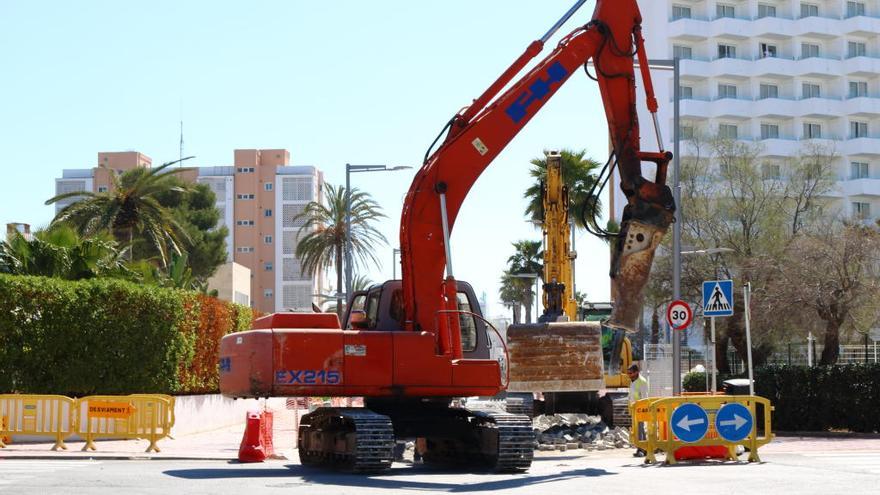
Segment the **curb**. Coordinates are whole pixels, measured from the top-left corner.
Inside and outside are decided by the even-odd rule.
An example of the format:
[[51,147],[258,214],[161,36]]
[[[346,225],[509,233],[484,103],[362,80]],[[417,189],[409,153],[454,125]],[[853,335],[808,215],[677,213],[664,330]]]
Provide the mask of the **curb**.
[[773,433],[779,437],[829,438],[849,438],[872,439],[880,439],[880,434],[876,433],[848,432],[820,431],[777,431]]

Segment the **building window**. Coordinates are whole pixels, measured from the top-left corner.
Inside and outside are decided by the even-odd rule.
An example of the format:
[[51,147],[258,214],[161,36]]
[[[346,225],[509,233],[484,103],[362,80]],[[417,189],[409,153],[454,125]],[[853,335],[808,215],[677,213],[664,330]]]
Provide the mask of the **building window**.
[[819,57],[819,45],[812,43],[801,43],[801,58],[804,59],[814,57]]
[[814,123],[803,123],[803,139],[816,139],[821,138],[821,125]]
[[735,17],[735,9],[733,5],[716,4],[716,14],[717,18],[731,18]]
[[273,290],[271,289],[264,289],[264,297],[267,298],[272,298],[273,296]]
[[738,130],[737,125],[733,124],[719,124],[718,130],[718,134],[720,138],[727,139],[737,139],[738,135]]
[[269,182],[265,183],[264,184],[264,190],[267,191],[272,191],[273,189],[273,183]]
[[862,97],[867,96],[867,82],[861,81],[849,81],[849,98]]
[[673,45],[673,57],[680,59],[692,59],[692,48],[687,46]]
[[254,173],[255,171],[255,167],[240,167],[236,170],[240,173]]
[[264,244],[272,244],[273,240],[273,237],[270,235],[265,235],[264,238]]
[[765,43],[760,43],[759,47],[760,51],[759,56],[760,58],[777,57],[777,46]]
[[759,91],[760,99],[773,98],[778,98],[778,86],[771,84],[760,84]]
[[847,57],[850,58],[866,55],[866,44],[863,42],[857,42],[849,41],[847,44]]
[[869,164],[866,162],[851,162],[851,172],[850,179],[862,179],[869,178]]
[[853,216],[858,219],[863,220],[869,219],[871,215],[870,212],[870,204],[866,202],[853,202],[852,205],[853,212]]
[[779,139],[779,126],[776,124],[768,124],[762,123],[760,125],[761,139]]
[[264,265],[264,270],[267,271],[273,271],[273,263],[271,262],[265,262]]
[[254,226],[255,222],[252,220],[238,220],[236,223],[237,225],[242,226]]
[[814,4],[806,3],[800,3],[800,17],[802,18],[814,16],[819,16],[818,9],[818,5]]
[[780,166],[776,163],[766,162],[761,165],[762,177],[765,179],[780,179],[781,175]]
[[732,45],[722,44],[718,44],[718,58],[736,58],[736,47]]
[[680,139],[694,139],[694,127],[687,125],[681,125],[680,128]]
[[868,133],[868,125],[866,122],[852,121],[850,123],[850,139],[858,138],[862,138],[867,137]]
[[237,194],[237,199],[242,200],[251,200],[255,199],[255,195],[253,194]]
[[735,85],[727,84],[718,84],[718,99],[727,98],[737,98],[737,88]]
[[865,7],[865,3],[861,2],[849,1],[847,3],[846,17],[864,16],[866,11]]
[[253,253],[254,251],[254,247],[248,246],[240,246],[236,248],[236,251],[240,253]]
[[818,84],[808,83],[802,83],[802,98],[806,99],[809,98],[816,98],[820,97],[820,87]]
[[776,6],[772,5],[762,4],[758,4],[758,18],[769,17],[776,17]]
[[691,18],[691,8],[686,6],[677,5],[673,5],[672,12],[673,20],[685,18]]
[[680,86],[679,89],[680,99],[692,99],[693,97],[693,88],[689,86]]
[[103,193],[108,191],[108,187],[106,186],[99,186],[97,192],[99,193]]
[[271,217],[273,213],[272,214],[272,209],[265,209],[264,212],[264,217]]

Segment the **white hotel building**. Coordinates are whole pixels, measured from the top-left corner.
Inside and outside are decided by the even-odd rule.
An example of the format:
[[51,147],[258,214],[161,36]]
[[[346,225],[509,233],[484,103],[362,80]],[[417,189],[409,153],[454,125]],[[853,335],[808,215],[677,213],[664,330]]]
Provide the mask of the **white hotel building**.
[[[818,142],[835,152],[837,185],[831,194],[839,213],[868,221],[880,217],[880,37],[880,0],[851,1],[843,0],[640,0],[647,54],[653,59],[680,58],[680,112],[682,140],[697,128],[710,134],[718,133],[742,140],[758,143],[771,171],[783,158],[797,155],[807,141]],[[660,106],[659,116],[666,150],[673,150],[673,83],[671,71],[653,70],[652,77]],[[650,117],[641,101],[639,107],[643,149],[656,149]],[[620,218],[625,199],[615,186],[612,201],[615,217]],[[684,157],[689,153],[683,141],[680,150]]]

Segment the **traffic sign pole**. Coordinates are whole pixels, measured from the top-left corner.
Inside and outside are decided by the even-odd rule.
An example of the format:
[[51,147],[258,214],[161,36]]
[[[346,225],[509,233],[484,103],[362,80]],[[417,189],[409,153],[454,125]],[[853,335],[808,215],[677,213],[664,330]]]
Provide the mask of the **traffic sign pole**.
[[711,323],[710,322],[711,330],[710,336],[711,346],[711,391],[713,395],[717,389],[717,384],[716,380],[717,368],[716,340],[715,323],[715,317],[710,317]]
[[744,310],[747,345],[747,353],[748,371],[749,379],[750,395],[754,396],[754,384],[752,358],[752,351],[750,331],[750,301],[751,291],[750,282],[743,287],[745,309]]

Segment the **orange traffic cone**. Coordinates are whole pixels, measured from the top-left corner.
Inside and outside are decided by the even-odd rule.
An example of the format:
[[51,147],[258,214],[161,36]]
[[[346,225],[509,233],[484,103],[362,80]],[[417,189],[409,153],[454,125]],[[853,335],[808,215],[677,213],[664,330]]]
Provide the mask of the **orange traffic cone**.
[[262,417],[261,413],[254,411],[249,411],[246,416],[246,425],[238,456],[239,462],[262,462],[267,458],[267,453],[262,442],[261,427],[262,421]]

